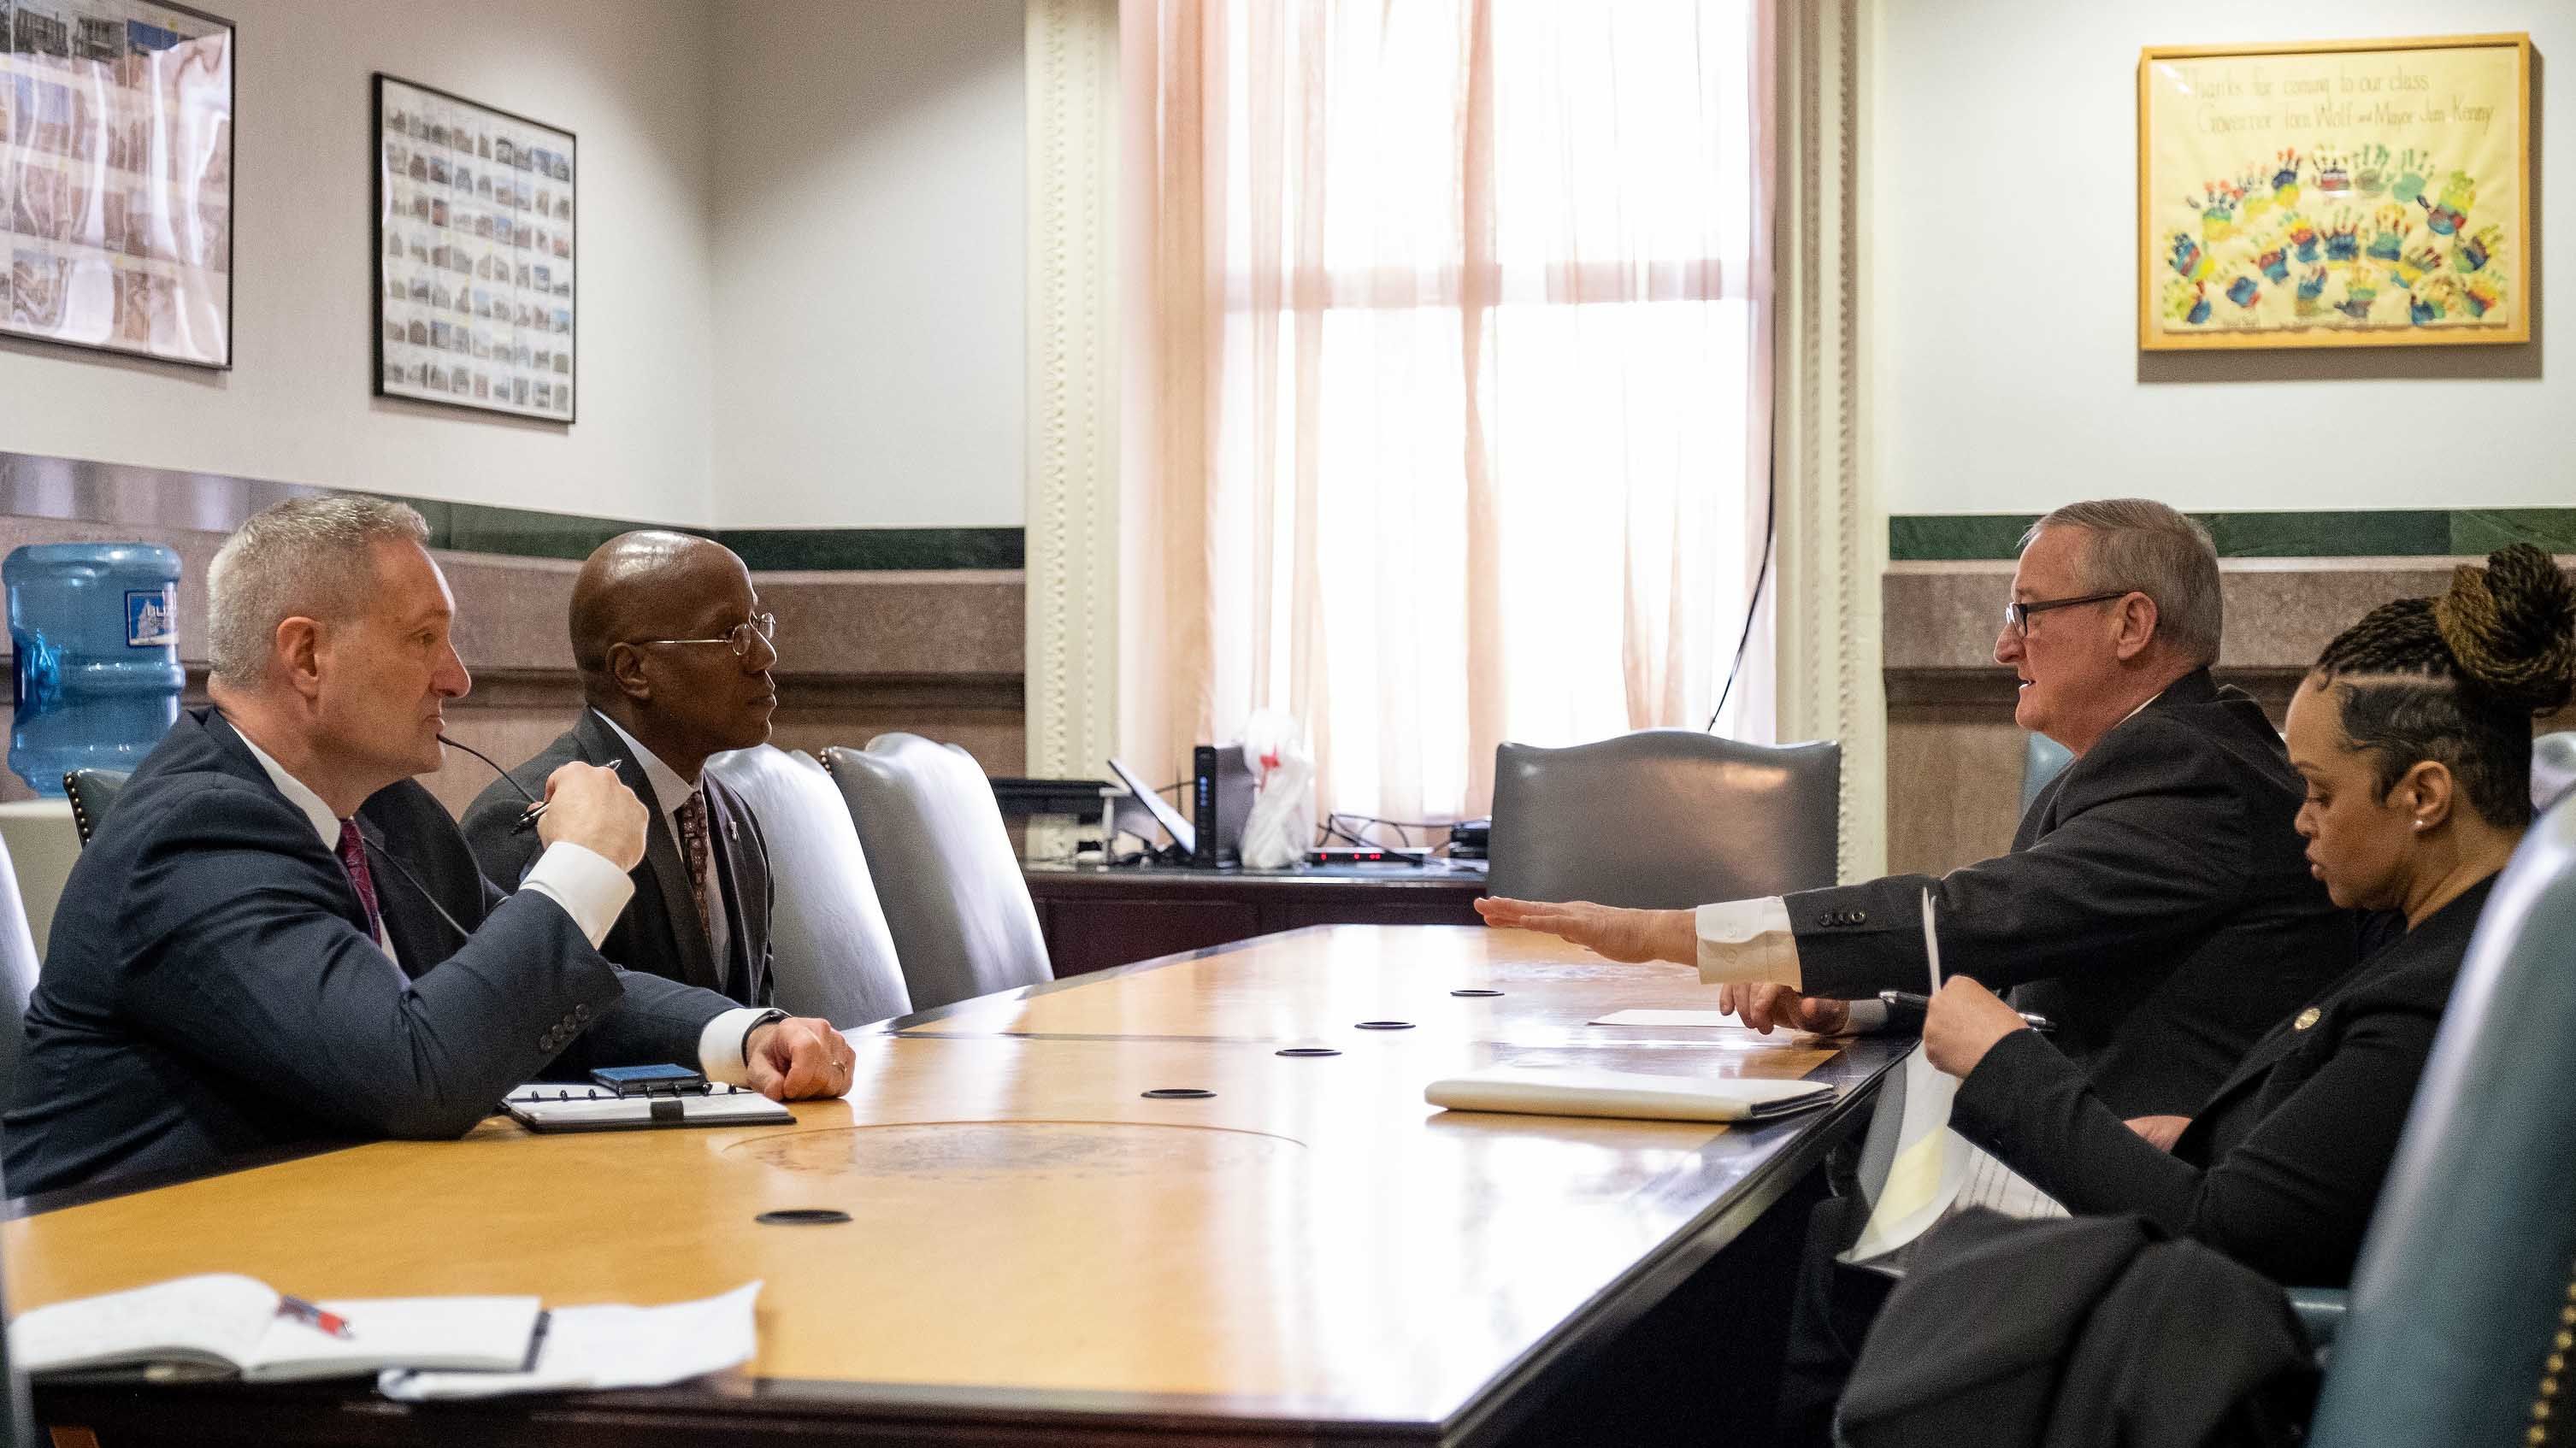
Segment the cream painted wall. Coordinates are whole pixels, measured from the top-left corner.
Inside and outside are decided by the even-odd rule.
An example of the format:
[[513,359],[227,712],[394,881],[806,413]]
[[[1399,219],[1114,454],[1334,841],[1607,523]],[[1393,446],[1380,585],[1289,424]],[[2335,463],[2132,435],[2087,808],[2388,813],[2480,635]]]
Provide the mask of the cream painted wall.
[[2527,31],[2537,51],[2535,101],[2543,115],[2542,158],[2576,158],[2576,8],[2557,0],[2455,0],[2437,10],[2393,0],[2168,0],[2156,5],[2069,4],[2064,0],[1883,0],[1873,139],[1872,283],[1877,464],[1891,513],[2039,512],[2078,495],[2143,494],[2203,510],[2565,506],[2576,500],[2576,367],[2547,368],[2550,281],[2576,273],[2576,185],[2541,179],[2541,302],[2530,347],[2163,355],[2145,362],[2135,348],[2135,66],[2141,46]]
[[[0,449],[448,499],[680,523],[713,524],[709,182],[714,14],[699,0],[447,0],[433,7],[379,0],[223,0],[211,7],[238,25],[235,370],[217,374],[14,341],[0,341]],[[580,221],[579,423],[568,427],[375,398],[371,394],[368,76],[379,69],[576,131],[585,212]]]
[[1024,0],[716,0],[720,77],[714,102],[715,510],[728,526],[1018,526],[1024,518],[1026,266]]

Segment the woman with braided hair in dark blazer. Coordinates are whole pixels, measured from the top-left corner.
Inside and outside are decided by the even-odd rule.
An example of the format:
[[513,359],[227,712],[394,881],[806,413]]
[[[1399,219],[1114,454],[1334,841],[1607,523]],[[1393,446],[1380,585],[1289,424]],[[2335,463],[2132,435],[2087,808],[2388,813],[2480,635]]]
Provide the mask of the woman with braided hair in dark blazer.
[[2406,929],[2262,1040],[2193,1117],[2118,1118],[2074,1067],[1983,986],[1961,976],[1945,984],[1929,1012],[1924,1042],[1933,1064],[1962,1079],[1951,1124],[2079,1214],[2140,1213],[2172,1232],[2199,1239],[2281,1282],[2333,1286],[2347,1281],[2452,986],[2491,885],[2529,824],[2532,720],[2567,704],[2576,675],[2576,588],[2544,551],[2518,544],[2490,556],[2486,569],[2461,566],[2444,596],[2387,603],[2333,640],[2296,692],[2287,721],[2290,759],[2308,785],[2297,823],[2313,870],[2342,907],[2402,914]]

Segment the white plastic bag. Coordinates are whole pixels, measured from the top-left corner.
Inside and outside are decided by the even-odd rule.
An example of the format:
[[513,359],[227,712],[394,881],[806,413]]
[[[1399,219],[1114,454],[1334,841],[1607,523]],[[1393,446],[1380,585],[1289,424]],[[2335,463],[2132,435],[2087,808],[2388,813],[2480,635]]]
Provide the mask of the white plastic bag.
[[1242,750],[1256,783],[1256,795],[1246,822],[1240,848],[1243,865],[1252,868],[1283,868],[1302,863],[1315,834],[1314,763],[1304,743],[1302,725],[1285,713],[1259,709],[1247,722]]

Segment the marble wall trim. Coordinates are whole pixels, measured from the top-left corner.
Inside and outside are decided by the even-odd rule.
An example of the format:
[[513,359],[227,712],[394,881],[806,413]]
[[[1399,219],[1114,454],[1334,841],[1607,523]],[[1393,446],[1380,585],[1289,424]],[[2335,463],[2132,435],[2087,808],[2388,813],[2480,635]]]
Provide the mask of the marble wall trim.
[[[1023,773],[1023,579],[1015,569],[881,572],[754,571],[762,604],[778,615],[780,707],[776,743],[813,750],[827,744],[862,744],[879,733],[903,729],[963,745],[991,774]],[[572,667],[567,621],[575,562],[438,549],[433,551],[459,604],[454,639],[475,680],[471,692],[448,707],[451,734],[509,764],[531,756],[570,723],[581,706],[580,683]],[[202,702],[205,658],[205,573],[224,533],[188,527],[90,522],[0,514],[0,553],[27,543],[135,541],[165,544],[180,553],[179,652],[191,675],[188,698]],[[490,780],[484,767],[458,754],[427,784],[453,807],[462,807]],[[23,781],[0,775],[0,800],[29,797]]]
[[[2481,557],[2510,542],[2531,542],[2560,553],[2576,553],[2576,508],[2514,508],[2506,509],[2231,512],[2193,514],[2210,529],[2221,557],[2344,557],[2467,555]],[[2037,514],[1896,515],[1889,518],[1889,557],[1901,561],[2010,559],[2016,556],[2019,540]]]
[[[2013,570],[2005,561],[1914,561],[1891,563],[1881,581],[1889,791],[1886,808],[1889,869],[1933,874],[1995,855],[2008,847],[2016,824],[2026,736],[2013,721],[2016,693],[2011,674],[1990,657]],[[2226,619],[2216,677],[2261,699],[2277,725],[2308,666],[2335,634],[2390,598],[2433,595],[2447,586],[2453,567],[2475,558],[2397,556],[2368,558],[2226,558],[2221,563]],[[2576,728],[2576,708],[2540,727]],[[2576,567],[2576,557],[2561,553],[2561,565]]]
[[[261,509],[289,497],[317,495],[331,490],[204,473],[0,452],[0,515],[127,527],[166,527],[224,534]],[[1024,563],[1024,536],[1021,528],[686,529],[731,546],[755,570],[886,571],[1019,569]],[[579,560],[608,538],[645,524],[630,520],[401,497],[424,515],[435,547],[513,556]]]

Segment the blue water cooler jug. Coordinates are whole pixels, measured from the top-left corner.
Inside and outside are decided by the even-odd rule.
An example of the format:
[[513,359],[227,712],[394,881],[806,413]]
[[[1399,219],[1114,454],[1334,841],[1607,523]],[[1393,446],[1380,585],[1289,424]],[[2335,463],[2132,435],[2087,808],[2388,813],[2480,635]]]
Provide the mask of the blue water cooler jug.
[[174,723],[185,678],[177,656],[176,594],[181,560],[171,548],[141,543],[29,545],[14,549],[0,565],[13,652],[13,709],[9,766],[42,796],[62,797],[65,772],[82,767],[132,771]]

